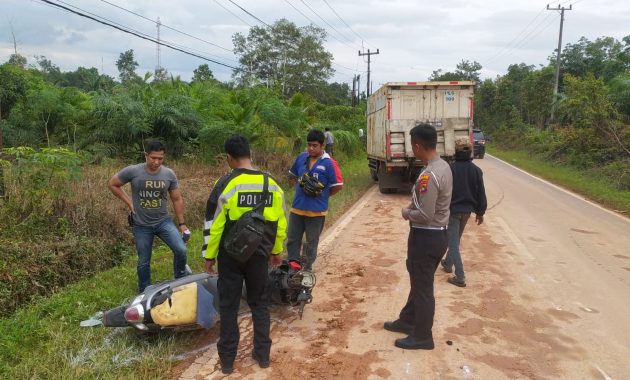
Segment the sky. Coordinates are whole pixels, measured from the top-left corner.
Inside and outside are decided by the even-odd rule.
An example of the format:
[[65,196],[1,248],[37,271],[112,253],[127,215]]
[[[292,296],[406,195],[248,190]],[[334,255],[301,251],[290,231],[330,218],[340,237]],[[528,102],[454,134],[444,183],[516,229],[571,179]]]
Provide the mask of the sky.
[[[510,64],[545,65],[557,46],[561,12],[546,9],[548,2],[541,0],[452,0],[448,1],[404,0],[70,0],[49,0],[84,13],[89,13],[154,37],[158,34],[155,19],[161,18],[160,36],[162,40],[231,66],[238,66],[238,60],[232,53],[232,36],[238,32],[247,34],[250,26],[270,24],[283,17],[299,26],[315,24],[325,29],[329,35],[324,47],[333,54],[334,81],[352,84],[354,74],[361,74],[363,90],[366,82],[367,57],[358,55],[359,50],[380,53],[371,57],[373,90],[385,82],[427,80],[434,70],[454,71],[457,63],[463,60],[476,61],[482,65],[481,78],[491,78],[505,74]],[[5,62],[14,51],[14,35],[18,53],[27,57],[29,63],[35,64],[35,56],[45,56],[64,71],[72,71],[79,67],[96,67],[100,71],[113,77],[119,76],[115,63],[120,53],[133,48],[140,74],[154,70],[157,62],[156,44],[125,33],[37,0],[0,0],[0,63]],[[577,0],[551,3],[551,7],[573,7],[566,11],[562,44],[575,43],[583,36],[592,40],[606,35],[620,40],[630,34],[630,0]],[[191,79],[193,70],[206,62],[219,80],[230,80],[232,69],[163,47],[160,56],[162,67],[185,80]]]

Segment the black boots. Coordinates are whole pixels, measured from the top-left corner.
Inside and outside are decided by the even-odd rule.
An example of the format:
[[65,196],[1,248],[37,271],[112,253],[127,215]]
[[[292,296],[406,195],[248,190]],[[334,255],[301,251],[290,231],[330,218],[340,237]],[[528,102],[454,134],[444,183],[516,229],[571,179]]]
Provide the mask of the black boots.
[[409,335],[413,334],[413,326],[404,322],[399,319],[396,320],[391,322],[385,322],[384,324],[384,328],[389,331],[403,333]]
[[260,368],[268,368],[270,365],[270,360],[268,359],[263,359],[259,358],[257,354],[253,351],[252,352],[252,358],[258,363]]
[[434,342],[432,338],[420,340],[410,335],[405,338],[396,339],[395,346],[404,349],[419,349],[430,350],[434,349]]

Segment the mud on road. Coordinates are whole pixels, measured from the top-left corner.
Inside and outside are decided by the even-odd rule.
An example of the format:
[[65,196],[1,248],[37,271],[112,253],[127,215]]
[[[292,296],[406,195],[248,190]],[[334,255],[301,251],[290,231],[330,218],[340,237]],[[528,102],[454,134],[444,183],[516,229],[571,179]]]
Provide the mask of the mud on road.
[[591,306],[559,302],[553,293],[562,283],[552,277],[510,228],[501,216],[501,207],[495,207],[504,200],[500,189],[489,189],[489,203],[495,206],[489,210],[484,225],[476,226],[471,220],[462,239],[462,249],[468,284],[467,288],[459,288],[445,282],[449,275],[438,269],[435,276],[436,312],[434,328],[435,350],[406,351],[393,346],[394,340],[403,335],[385,331],[382,327],[384,321],[395,319],[407,299],[409,284],[405,265],[408,225],[400,216],[400,208],[409,202],[408,195],[381,195],[374,187],[346,215],[327,231],[320,244],[319,258],[315,265],[317,284],[313,292],[314,302],[306,307],[303,319],[298,319],[296,309],[272,308],[272,340],[271,367],[263,370],[251,358],[251,317],[245,312],[240,319],[241,339],[234,373],[228,377],[221,374],[215,345],[211,345],[182,366],[179,379],[245,378],[250,379],[369,379],[388,378],[395,379],[528,378],[535,379],[576,378],[618,379],[630,372],[622,357],[627,357],[628,347],[617,349],[611,358],[605,351],[607,342],[594,343],[598,338],[584,334],[589,328],[596,329],[598,310]]

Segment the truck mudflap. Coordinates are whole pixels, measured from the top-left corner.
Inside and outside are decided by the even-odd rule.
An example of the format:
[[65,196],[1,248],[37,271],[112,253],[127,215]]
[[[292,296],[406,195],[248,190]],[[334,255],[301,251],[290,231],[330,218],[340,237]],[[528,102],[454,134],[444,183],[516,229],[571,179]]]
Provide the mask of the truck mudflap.
[[[409,190],[417,180],[424,167],[410,162],[405,166],[393,166],[383,162],[376,161],[377,170],[375,172],[379,187],[380,192],[385,194],[390,193],[395,193],[401,190]],[[370,171],[373,171],[373,166],[370,164]]]

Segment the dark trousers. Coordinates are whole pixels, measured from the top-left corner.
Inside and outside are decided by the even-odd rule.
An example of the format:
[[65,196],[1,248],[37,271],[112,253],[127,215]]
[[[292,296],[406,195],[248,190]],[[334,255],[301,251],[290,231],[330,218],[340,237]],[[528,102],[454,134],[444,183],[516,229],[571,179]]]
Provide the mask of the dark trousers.
[[411,285],[407,302],[400,313],[400,320],[414,326],[414,337],[421,340],[432,339],[432,329],[435,310],[434,285],[434,275],[440,261],[448,246],[447,230],[432,230],[411,228],[408,240],[408,254],[406,263]]
[[290,213],[288,222],[287,243],[288,260],[296,260],[300,259],[300,254],[303,235],[306,234],[306,248],[305,253],[307,262],[303,263],[307,270],[311,268],[316,259],[319,239],[324,226],[325,216],[311,217]]
[[256,252],[246,263],[239,263],[221,251],[218,256],[218,269],[219,277],[218,282],[220,325],[220,337],[217,344],[218,353],[223,366],[231,366],[235,360],[240,336],[237,317],[242,293],[242,284],[244,279],[247,292],[247,302],[251,310],[254,332],[254,337],[253,341],[254,351],[261,359],[265,360],[269,358],[271,345],[270,330],[270,317],[268,309],[268,258]]

